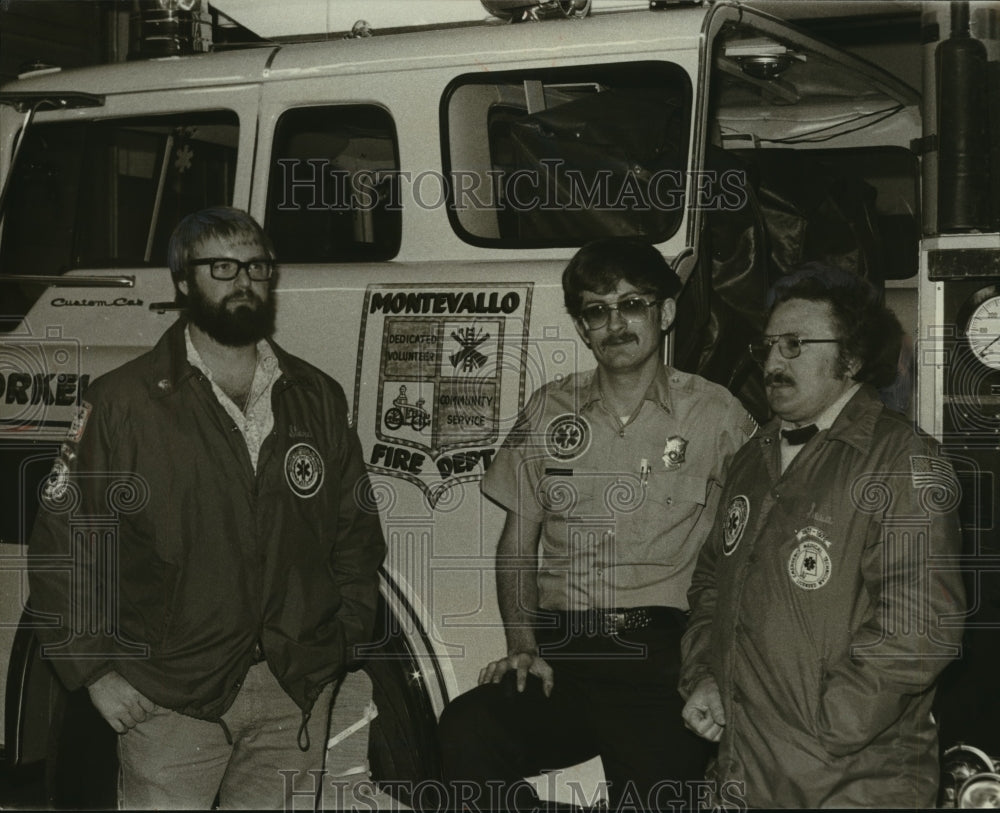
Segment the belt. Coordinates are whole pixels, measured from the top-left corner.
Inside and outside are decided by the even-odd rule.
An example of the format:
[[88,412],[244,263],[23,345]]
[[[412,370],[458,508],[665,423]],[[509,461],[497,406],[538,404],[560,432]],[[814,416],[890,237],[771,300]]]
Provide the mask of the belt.
[[664,606],[641,606],[637,607],[597,609],[574,611],[550,611],[542,610],[541,613],[552,612],[557,617],[560,627],[567,627],[572,634],[592,634],[615,635],[621,633],[646,629],[653,630],[683,630],[687,624],[688,613],[677,608]]

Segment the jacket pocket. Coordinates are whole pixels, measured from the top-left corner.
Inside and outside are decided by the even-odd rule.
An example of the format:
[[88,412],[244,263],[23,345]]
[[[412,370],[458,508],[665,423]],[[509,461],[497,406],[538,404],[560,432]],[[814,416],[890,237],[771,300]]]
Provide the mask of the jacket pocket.
[[121,605],[120,610],[121,628],[127,638],[131,638],[139,643],[151,645],[162,645],[167,638],[176,602],[178,572],[176,566],[150,554],[143,565],[141,574],[131,574],[123,573],[120,582]]

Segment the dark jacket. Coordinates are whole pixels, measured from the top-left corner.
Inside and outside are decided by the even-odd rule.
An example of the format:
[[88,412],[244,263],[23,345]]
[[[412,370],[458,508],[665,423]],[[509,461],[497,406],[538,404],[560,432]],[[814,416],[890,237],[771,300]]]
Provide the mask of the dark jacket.
[[958,653],[965,597],[955,558],[959,554],[958,485],[949,463],[938,455],[933,442],[917,436],[903,416],[886,411],[871,389],[864,386],[847,404],[831,428],[813,437],[781,475],[777,421],[768,426],[736,454],[726,482],[715,529],[702,549],[689,594],[693,614],[683,642],[682,692],[686,697],[706,674],[717,679],[726,715],[715,777],[720,787],[734,782],[750,807],[933,807],[938,780],[937,737],[931,710],[936,676]]
[[269,666],[289,696],[307,713],[322,688],[342,674],[356,647],[371,637],[378,593],[378,568],[386,552],[380,522],[373,506],[359,440],[349,424],[344,392],[332,378],[274,346],[282,374],[272,389],[274,429],[264,440],[255,474],[243,436],[213,394],[209,380],[187,362],[182,319],[147,353],[94,381],[47,484],[29,548],[32,610],[49,616],[51,624],[37,629],[44,651],[68,689],[77,688],[114,669],[155,703],[198,718],[218,719],[234,701],[260,640]]

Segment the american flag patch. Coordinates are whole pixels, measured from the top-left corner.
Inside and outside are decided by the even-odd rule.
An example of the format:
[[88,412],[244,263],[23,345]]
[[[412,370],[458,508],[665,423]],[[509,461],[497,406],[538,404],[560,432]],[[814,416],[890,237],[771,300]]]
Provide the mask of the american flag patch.
[[79,443],[83,436],[92,407],[90,403],[83,401],[74,417],[67,434],[66,439],[71,442],[75,443]]
[[910,456],[911,466],[911,476],[912,484],[915,489],[933,488],[942,489],[957,496],[960,490],[959,484],[951,466],[945,459],[921,455]]

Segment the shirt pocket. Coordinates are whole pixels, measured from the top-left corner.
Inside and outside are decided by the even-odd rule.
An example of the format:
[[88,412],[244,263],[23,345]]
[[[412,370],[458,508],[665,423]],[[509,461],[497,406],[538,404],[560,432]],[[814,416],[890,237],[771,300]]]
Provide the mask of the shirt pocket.
[[653,472],[649,475],[646,487],[648,500],[658,506],[665,506],[670,507],[683,504],[705,507],[707,501],[709,478],[666,472]]

